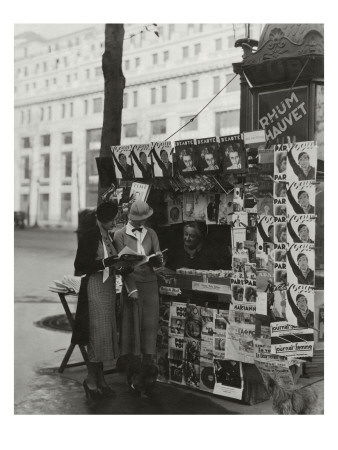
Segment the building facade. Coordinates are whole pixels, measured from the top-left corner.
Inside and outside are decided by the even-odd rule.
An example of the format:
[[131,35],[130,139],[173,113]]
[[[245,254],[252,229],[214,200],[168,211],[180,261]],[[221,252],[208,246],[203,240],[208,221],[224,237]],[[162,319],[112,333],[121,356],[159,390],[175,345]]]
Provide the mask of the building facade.
[[[103,119],[104,83],[101,65],[101,59],[104,48],[104,25],[95,25],[77,32],[46,41],[34,33],[25,33],[15,38],[15,159],[15,210],[25,211],[29,218],[29,225],[56,226],[76,228],[79,209],[96,206],[98,178],[95,159],[99,154]],[[205,106],[234,76],[231,64],[241,60],[241,50],[234,47],[235,40],[245,36],[246,30],[244,24],[161,24],[157,26],[131,25],[126,24],[125,31],[123,70],[126,80],[122,121],[121,144],[140,143],[164,140],[185,124]],[[239,115],[240,93],[239,80],[237,76],[195,120],[171,138],[171,140],[199,138],[235,133],[239,132]],[[261,28],[258,23],[251,27],[251,36],[257,39]]]

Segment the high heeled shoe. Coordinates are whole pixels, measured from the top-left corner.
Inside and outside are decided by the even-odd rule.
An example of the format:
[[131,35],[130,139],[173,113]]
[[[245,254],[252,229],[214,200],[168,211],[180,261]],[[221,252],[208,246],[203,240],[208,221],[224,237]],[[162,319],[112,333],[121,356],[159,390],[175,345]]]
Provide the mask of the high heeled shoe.
[[102,398],[103,396],[102,390],[99,388],[91,389],[89,388],[87,380],[84,380],[83,383],[83,387],[85,391],[86,397],[87,398],[91,398],[95,399]]

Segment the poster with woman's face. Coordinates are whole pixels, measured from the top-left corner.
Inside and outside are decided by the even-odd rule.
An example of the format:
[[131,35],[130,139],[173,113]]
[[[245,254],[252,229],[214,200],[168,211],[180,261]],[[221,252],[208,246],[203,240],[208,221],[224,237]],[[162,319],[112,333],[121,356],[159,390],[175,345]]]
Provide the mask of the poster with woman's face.
[[132,180],[134,177],[133,167],[131,159],[131,150],[129,144],[124,146],[111,146],[112,155],[115,168],[116,177],[119,179]]
[[196,141],[196,146],[198,158],[198,169],[200,173],[213,174],[218,173],[220,169],[220,156],[218,150],[218,144],[215,136],[210,138],[198,139]]
[[264,196],[266,197],[259,198],[257,202],[257,214],[260,216],[266,215],[267,216],[272,216],[273,214],[273,200],[272,196]]
[[188,176],[192,174],[197,173],[198,159],[194,142],[193,140],[184,140],[180,141],[175,141],[175,153],[174,172],[174,176],[179,174]]
[[220,154],[222,155],[222,159],[223,173],[245,172],[245,163],[246,159],[245,156],[245,152],[243,148],[243,142],[239,133],[238,135],[220,136]]

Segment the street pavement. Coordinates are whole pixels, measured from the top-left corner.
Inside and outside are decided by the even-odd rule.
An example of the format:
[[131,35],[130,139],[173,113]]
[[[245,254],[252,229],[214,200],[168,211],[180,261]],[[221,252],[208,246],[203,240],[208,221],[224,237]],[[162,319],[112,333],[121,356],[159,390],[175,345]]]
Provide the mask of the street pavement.
[[[57,295],[48,291],[48,286],[54,279],[61,279],[64,274],[73,274],[73,264],[77,241],[75,233],[56,230],[27,229],[15,231],[15,262],[14,321],[15,325],[14,336],[15,354],[14,363],[14,410],[15,414],[77,415],[98,414],[212,414],[270,415],[274,414],[271,400],[250,406],[234,401],[186,388],[158,383],[152,397],[134,398],[127,390],[124,373],[114,373],[107,376],[107,380],[116,391],[116,396],[105,400],[86,400],[82,386],[86,371],[85,366],[66,369],[62,374],[57,372],[70,341],[70,332],[60,331],[41,326],[42,319],[62,315],[64,311]],[[318,378],[300,379],[300,385],[309,384],[317,391],[319,398],[316,414],[324,414],[324,380]],[[77,347],[69,362],[81,362],[82,357]],[[69,298],[70,309],[74,312],[76,308],[76,298]]]

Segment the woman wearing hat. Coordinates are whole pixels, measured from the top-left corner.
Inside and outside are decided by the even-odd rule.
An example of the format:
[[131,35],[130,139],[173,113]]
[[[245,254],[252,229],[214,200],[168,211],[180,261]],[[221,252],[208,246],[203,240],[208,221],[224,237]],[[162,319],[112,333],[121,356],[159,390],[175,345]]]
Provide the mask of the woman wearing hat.
[[72,340],[74,344],[87,345],[89,361],[87,364],[88,374],[83,384],[87,397],[100,397],[104,395],[110,395],[114,393],[104,379],[103,366],[104,361],[111,361],[117,357],[118,347],[115,308],[116,301],[115,282],[115,270],[111,267],[117,258],[117,253],[108,232],[114,227],[114,221],[118,211],[116,203],[102,203],[97,208],[96,212],[97,222],[96,226],[85,233],[79,241],[74,266],[78,273],[84,275],[81,282]]
[[122,290],[122,304],[120,346],[121,356],[125,356],[127,361],[127,375],[131,366],[139,365],[143,354],[142,364],[146,366],[151,364],[156,351],[156,340],[159,322],[159,300],[157,279],[152,267],[152,263],[162,263],[162,256],[157,235],[154,230],[145,226],[145,222],[153,213],[152,208],[145,202],[137,199],[132,205],[129,212],[127,225],[115,233],[114,238],[115,249],[119,252],[126,246],[139,254],[146,255],[157,254],[157,257],[151,258],[151,262],[137,267],[124,278],[126,282]]

